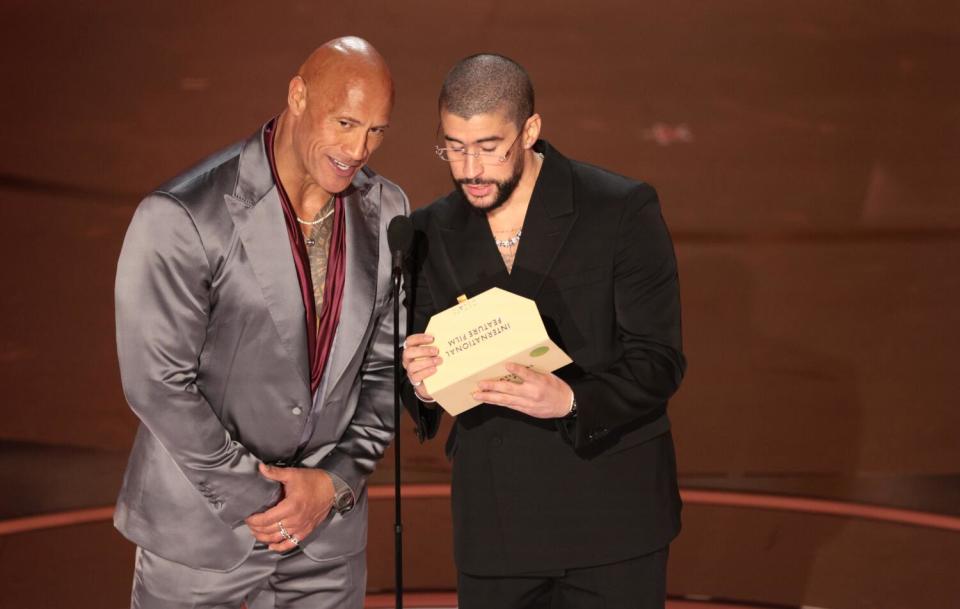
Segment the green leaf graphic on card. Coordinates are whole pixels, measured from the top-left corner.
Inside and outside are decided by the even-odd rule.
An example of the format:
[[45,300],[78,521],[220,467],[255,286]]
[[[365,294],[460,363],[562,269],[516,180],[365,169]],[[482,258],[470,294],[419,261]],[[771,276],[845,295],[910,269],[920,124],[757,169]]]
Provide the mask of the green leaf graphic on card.
[[540,346],[531,351],[529,354],[532,357],[540,357],[546,354],[550,349],[546,346]]

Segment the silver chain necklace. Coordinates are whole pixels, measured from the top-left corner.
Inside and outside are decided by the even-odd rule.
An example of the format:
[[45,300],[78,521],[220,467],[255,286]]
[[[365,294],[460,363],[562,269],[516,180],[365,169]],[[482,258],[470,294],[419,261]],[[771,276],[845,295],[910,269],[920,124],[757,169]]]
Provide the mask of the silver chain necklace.
[[514,236],[508,239],[504,240],[498,240],[495,238],[496,245],[500,248],[507,248],[512,247],[518,244],[522,235],[522,227]]

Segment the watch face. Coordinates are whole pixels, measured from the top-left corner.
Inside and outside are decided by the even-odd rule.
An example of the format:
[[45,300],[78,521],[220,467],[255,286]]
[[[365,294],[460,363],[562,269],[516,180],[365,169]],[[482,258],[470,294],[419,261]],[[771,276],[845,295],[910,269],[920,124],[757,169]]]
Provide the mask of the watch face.
[[345,492],[335,498],[334,507],[339,514],[343,515],[350,511],[354,506],[354,498],[351,492]]

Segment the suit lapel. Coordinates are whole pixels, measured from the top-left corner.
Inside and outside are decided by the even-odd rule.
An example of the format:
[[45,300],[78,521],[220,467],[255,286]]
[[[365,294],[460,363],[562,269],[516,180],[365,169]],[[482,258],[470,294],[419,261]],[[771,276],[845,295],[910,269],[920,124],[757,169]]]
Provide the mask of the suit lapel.
[[535,298],[557,255],[564,244],[578,215],[573,204],[572,170],[569,161],[544,141],[540,141],[535,148],[544,152],[545,158],[523,223],[522,234],[512,272],[505,286],[509,291],[531,299]]
[[569,161],[544,141],[540,141],[535,148],[544,152],[545,158],[523,223],[522,234],[512,272],[508,274],[484,215],[473,211],[458,190],[448,196],[438,232],[444,249],[440,256],[451,262],[450,268],[455,276],[454,287],[470,298],[492,287],[500,287],[531,299],[535,298],[567,238],[578,215],[574,207],[572,171]]
[[[447,259],[452,263],[451,267],[455,275],[454,289],[467,296],[472,297],[492,287],[502,287],[507,280],[508,274],[495,244],[486,218],[483,214],[474,212],[458,190],[450,195],[450,215],[440,228],[439,232]],[[454,298],[460,294],[453,294]]]
[[301,378],[309,386],[309,364],[304,310],[298,278],[278,192],[274,184],[267,157],[263,147],[263,135],[261,130],[244,144],[239,161],[238,182],[233,195],[225,195],[225,202],[232,217],[282,343]]
[[376,298],[377,280],[380,261],[380,187],[375,187],[365,174],[359,174],[353,184],[343,195],[346,217],[345,278],[343,298],[336,333],[325,371],[322,391],[327,395],[335,388],[326,379],[335,382],[343,377],[343,373],[355,355],[368,328]]
[[[241,153],[237,187],[233,195],[225,195],[225,202],[232,217],[280,338],[304,384],[309,387],[310,377],[305,315],[298,278],[279,196],[263,145],[263,131],[253,136],[245,143]],[[374,305],[379,261],[380,217],[380,193],[366,173],[361,171],[343,196],[346,216],[345,281],[342,305],[335,337],[324,374],[325,379],[339,379],[355,354],[366,331]],[[327,392],[334,387],[325,384]]]

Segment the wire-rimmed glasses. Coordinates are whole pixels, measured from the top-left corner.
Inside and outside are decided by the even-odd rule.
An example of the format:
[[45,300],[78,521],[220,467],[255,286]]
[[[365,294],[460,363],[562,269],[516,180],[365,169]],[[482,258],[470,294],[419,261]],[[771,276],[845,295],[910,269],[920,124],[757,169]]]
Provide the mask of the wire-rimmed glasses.
[[441,160],[451,163],[465,161],[468,157],[472,157],[477,161],[484,165],[498,165],[506,162],[509,158],[514,146],[524,131],[521,130],[503,154],[492,152],[484,152],[480,151],[472,152],[468,152],[466,148],[462,146],[456,147],[447,147],[435,146],[435,152]]

